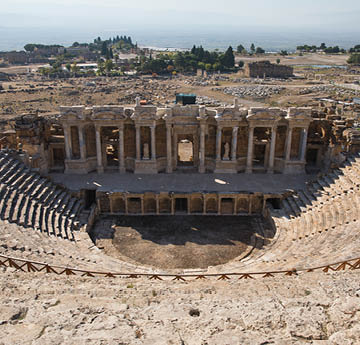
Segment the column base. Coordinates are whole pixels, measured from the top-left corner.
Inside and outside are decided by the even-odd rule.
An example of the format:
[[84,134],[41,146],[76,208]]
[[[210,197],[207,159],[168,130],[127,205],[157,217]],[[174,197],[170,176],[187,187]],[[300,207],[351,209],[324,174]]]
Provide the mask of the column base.
[[252,169],[252,167],[246,167],[245,173],[248,173],[249,174],[253,172]]
[[134,173],[139,174],[151,174],[158,173],[157,162],[153,160],[136,160],[135,163],[135,169]]
[[199,173],[205,173],[205,166],[199,166]]
[[169,167],[169,165],[166,169],[166,173],[172,173],[173,171],[172,167]]
[[267,171],[268,174],[274,174],[274,169],[272,168],[268,168]]
[[97,167],[97,173],[101,174],[104,173],[104,168],[102,165],[101,167]]
[[119,167],[119,173],[126,173],[126,168],[124,167]]

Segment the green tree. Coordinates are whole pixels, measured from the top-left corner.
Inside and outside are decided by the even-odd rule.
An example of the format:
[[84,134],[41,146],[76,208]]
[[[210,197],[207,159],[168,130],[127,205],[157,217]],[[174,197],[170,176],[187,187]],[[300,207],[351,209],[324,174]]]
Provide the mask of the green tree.
[[276,61],[277,64],[280,64],[280,58],[277,58]]
[[239,44],[237,47],[237,53],[242,53],[246,52],[246,50],[242,44]]
[[209,63],[207,63],[206,65],[205,63],[205,68],[207,72],[211,71],[212,67],[213,66]]
[[348,64],[360,65],[360,53],[354,53],[356,54],[351,54],[348,60],[347,61]]
[[106,56],[108,54],[107,43],[105,41],[102,43],[101,50],[101,54],[102,56]]
[[250,47],[250,50],[252,54],[254,54],[256,49],[255,50],[255,46],[253,42]]
[[233,49],[230,45],[229,48],[228,48],[223,56],[222,62],[225,67],[229,68],[233,68],[235,63],[234,52],[233,54]]
[[260,47],[257,47],[256,50],[256,54],[264,54],[265,52],[265,50]]
[[281,50],[280,55],[283,56],[287,56],[288,54],[289,53],[285,50]]
[[105,61],[105,68],[107,72],[111,72],[113,69],[114,68],[114,64],[113,64],[112,60],[109,59]]

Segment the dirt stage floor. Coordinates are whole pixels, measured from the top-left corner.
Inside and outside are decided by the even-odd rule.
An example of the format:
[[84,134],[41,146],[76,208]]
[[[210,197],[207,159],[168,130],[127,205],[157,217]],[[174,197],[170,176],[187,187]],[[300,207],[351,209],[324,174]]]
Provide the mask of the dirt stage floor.
[[141,217],[127,216],[121,216],[103,219],[97,222],[92,234],[93,238],[98,246],[104,249],[107,254],[130,262],[162,269],[173,269],[180,268],[184,269],[205,268],[226,263],[236,258],[245,256],[252,249],[251,238],[252,234],[261,235],[262,219],[256,216],[243,216],[239,217],[227,216],[223,217],[211,216],[145,216]]

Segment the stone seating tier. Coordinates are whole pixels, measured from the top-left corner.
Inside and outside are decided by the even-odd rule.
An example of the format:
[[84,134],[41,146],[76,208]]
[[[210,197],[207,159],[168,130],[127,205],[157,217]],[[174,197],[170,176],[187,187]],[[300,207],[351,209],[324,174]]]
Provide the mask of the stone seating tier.
[[24,227],[29,227],[51,235],[62,237],[66,239],[74,240],[74,231],[78,222],[79,217],[83,209],[82,201],[74,197],[64,188],[51,182],[48,178],[44,177],[30,170],[11,153],[0,151],[0,219],[19,224]]

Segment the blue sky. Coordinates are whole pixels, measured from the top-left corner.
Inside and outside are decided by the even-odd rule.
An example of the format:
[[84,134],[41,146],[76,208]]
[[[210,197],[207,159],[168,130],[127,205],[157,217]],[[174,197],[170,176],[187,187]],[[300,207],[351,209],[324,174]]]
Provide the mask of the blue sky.
[[137,0],[131,1],[105,0],[1,0],[0,27],[39,27],[100,28],[104,30],[116,30],[152,27],[160,27],[177,30],[182,28],[186,29],[199,28],[207,29],[252,27],[283,28],[298,30],[314,30],[344,32],[358,32],[358,22],[360,18],[360,0],[354,0],[238,0],[183,0],[179,1],[163,0]]

